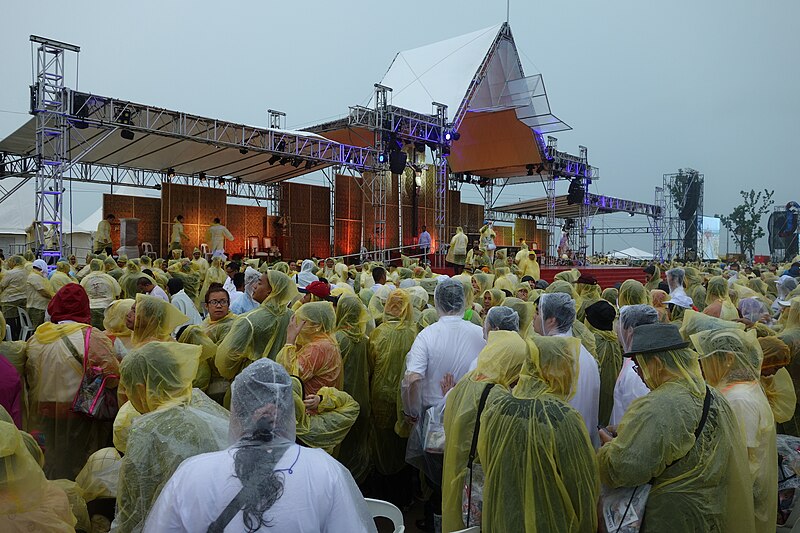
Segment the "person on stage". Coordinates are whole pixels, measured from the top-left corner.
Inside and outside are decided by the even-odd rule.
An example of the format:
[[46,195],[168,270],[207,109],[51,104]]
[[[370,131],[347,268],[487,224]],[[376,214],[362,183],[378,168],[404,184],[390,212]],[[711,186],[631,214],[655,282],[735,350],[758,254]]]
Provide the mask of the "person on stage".
[[234,237],[224,225],[221,225],[219,218],[214,218],[213,224],[208,228],[208,236],[213,256],[225,256],[224,248],[225,238],[229,241],[233,241]]
[[184,218],[183,215],[177,215],[174,220],[170,244],[170,250],[181,250],[183,247],[182,243],[184,240],[188,241],[188,237],[185,233],[183,223]]
[[421,263],[424,264],[428,262],[428,255],[431,249],[432,238],[425,225],[422,226],[422,231],[419,236],[418,241],[418,246],[422,254],[422,259]]
[[480,249],[483,250],[488,258],[490,264],[494,264],[494,254],[496,247],[495,240],[496,234],[493,229],[493,222],[487,220],[484,225],[480,229]]
[[463,270],[466,262],[468,238],[464,233],[462,227],[458,226],[456,230],[456,234],[452,237],[446,258],[447,262],[455,265],[456,274],[460,274]]
[[111,244],[111,223],[114,222],[115,217],[113,213],[108,213],[104,219],[97,223],[97,233],[94,234],[94,253],[99,254],[104,252],[110,256],[112,251]]

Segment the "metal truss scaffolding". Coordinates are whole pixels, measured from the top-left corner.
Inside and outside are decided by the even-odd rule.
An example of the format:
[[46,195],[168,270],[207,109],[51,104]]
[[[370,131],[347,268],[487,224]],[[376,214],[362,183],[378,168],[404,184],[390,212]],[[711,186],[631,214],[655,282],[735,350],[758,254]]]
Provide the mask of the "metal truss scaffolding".
[[[703,231],[703,201],[704,175],[691,168],[683,168],[676,173],[663,175],[664,214],[663,239],[661,243],[661,252],[659,256],[666,260],[680,259],[685,260],[695,260],[700,251],[698,243]],[[697,204],[693,211],[686,207],[688,201],[691,205],[694,201],[689,193],[692,187],[696,187]],[[686,246],[688,236],[691,241],[694,233],[694,249]]]
[[31,89],[31,112],[36,118],[36,159],[39,163],[36,174],[36,204],[34,228],[35,249],[40,256],[61,256],[63,251],[62,233],[63,211],[63,182],[64,168],[68,161],[69,142],[67,118],[69,105],[65,83],[65,57],[68,52],[80,53],[80,47],[31,35],[30,40],[36,48],[36,73],[35,82]]

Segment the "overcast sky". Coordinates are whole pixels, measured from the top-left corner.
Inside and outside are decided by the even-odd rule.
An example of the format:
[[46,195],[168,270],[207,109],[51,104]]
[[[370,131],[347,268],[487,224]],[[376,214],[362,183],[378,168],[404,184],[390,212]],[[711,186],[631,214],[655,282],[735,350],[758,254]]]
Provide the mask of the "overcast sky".
[[[557,134],[560,148],[576,152],[579,143],[588,146],[590,162],[601,169],[592,191],[650,203],[664,174],[686,166],[705,174],[705,214],[729,213],[739,200],[739,189],[757,187],[775,189],[778,204],[800,199],[794,156],[800,149],[800,31],[800,3],[796,0],[721,0],[654,2],[641,1],[511,0],[510,22],[527,74],[542,72],[553,112],[575,129]],[[28,118],[28,85],[31,81],[30,33],[81,45],[79,89],[230,121],[266,126],[266,108],[286,111],[288,126],[304,126],[345,114],[349,105],[364,103],[397,52],[483,28],[506,19],[506,1],[451,0],[394,2],[360,1],[202,1],[72,2],[3,0],[0,39],[0,136],[5,137]],[[91,186],[81,185],[75,197],[76,217],[86,216],[96,208],[99,197]],[[507,188],[499,204],[542,195],[540,184]],[[606,238],[606,250],[634,245],[651,250],[649,237]],[[643,218],[607,217],[606,225],[643,224]],[[465,195],[468,201],[481,202],[474,189]],[[767,253],[765,241],[757,251]]]

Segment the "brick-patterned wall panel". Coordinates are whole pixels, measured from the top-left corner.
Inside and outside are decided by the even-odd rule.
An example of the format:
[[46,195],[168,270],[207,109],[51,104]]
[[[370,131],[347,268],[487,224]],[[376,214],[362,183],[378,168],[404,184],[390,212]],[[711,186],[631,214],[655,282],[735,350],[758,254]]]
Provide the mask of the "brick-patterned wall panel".
[[[335,227],[335,250],[334,252],[337,256],[346,255],[358,254],[360,249],[361,235],[362,226],[360,221],[337,220]],[[349,262],[355,258],[348,258]]]
[[161,240],[159,232],[161,202],[160,198],[140,197],[110,194],[103,194],[103,217],[112,212],[117,219],[112,226],[112,236],[113,248],[116,252],[120,245],[119,232],[119,218],[139,218],[138,233],[139,243],[150,242],[158,252]]
[[364,196],[362,191],[354,177],[345,175],[336,175],[336,182],[335,234],[334,254],[339,255],[357,254],[360,250],[362,226],[363,226],[362,215]]
[[310,244],[309,253],[307,256],[313,256],[321,258],[326,258],[331,255],[330,252],[330,227],[327,225],[315,225],[313,224],[309,226],[310,228]]
[[179,215],[183,215],[184,231],[188,237],[188,242],[183,243],[185,255],[190,255],[193,249],[203,243],[208,244],[207,231],[214,218],[220,218],[222,225],[227,225],[227,197],[226,190],[169,183],[164,182],[162,186],[161,207],[162,240],[161,245],[162,254],[166,255],[171,237],[171,230],[174,218]]
[[114,214],[116,219],[112,225],[111,235],[112,237],[113,250],[116,251],[120,246],[120,219],[133,217],[134,207],[134,197],[122,195],[103,194],[103,217],[109,214]]
[[513,227],[509,226],[499,226],[495,225],[494,229],[496,234],[496,243],[498,247],[506,247],[514,245],[513,240]]

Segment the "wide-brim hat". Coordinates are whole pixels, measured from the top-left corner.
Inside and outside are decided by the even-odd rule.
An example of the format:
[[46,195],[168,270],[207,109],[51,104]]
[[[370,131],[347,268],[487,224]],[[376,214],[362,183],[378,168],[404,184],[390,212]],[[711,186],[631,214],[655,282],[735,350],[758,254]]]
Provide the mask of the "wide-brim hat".
[[597,281],[596,278],[590,275],[586,275],[582,274],[578,278],[576,282],[577,283],[589,285],[597,285]]
[[688,347],[690,343],[683,339],[677,326],[670,324],[655,323],[641,325],[634,328],[630,348],[623,356],[628,357],[660,353],[672,350],[682,349]]

